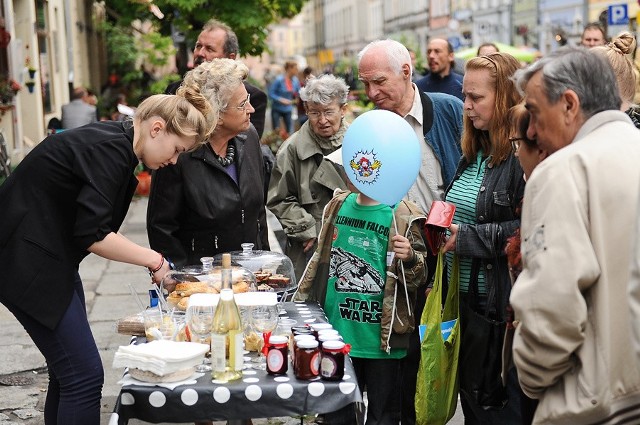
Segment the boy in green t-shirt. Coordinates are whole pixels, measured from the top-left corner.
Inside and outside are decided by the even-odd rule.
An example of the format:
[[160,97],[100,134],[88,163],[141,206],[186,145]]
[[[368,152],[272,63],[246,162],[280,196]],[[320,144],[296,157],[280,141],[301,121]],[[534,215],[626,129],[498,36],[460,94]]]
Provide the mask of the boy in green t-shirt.
[[[338,193],[325,208],[317,249],[306,268],[293,300],[314,300],[322,305],[329,321],[351,347],[351,356],[360,389],[367,392],[368,400],[367,424],[398,424],[400,420],[400,359],[405,356],[409,337],[418,319],[413,313],[417,287],[424,281],[426,274],[426,250],[419,224],[426,217],[415,204],[404,200],[392,208],[362,194],[344,191]],[[355,423],[355,408],[351,405],[339,411],[328,414],[324,417],[333,425]]]

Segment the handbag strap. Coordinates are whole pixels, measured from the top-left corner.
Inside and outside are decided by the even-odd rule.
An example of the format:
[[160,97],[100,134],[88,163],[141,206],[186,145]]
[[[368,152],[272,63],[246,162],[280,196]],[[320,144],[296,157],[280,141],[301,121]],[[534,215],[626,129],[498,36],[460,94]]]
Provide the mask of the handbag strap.
[[[437,256],[437,262],[434,277],[434,282],[431,290],[427,297],[420,321],[422,325],[430,323],[432,324],[437,323],[441,323],[442,319],[441,315],[442,309],[442,281],[444,266],[444,254],[440,251]],[[429,308],[433,303],[437,303],[437,308]]]
[[445,302],[443,310],[443,314],[448,314],[448,316],[459,317],[459,305],[460,301],[459,292],[459,259],[458,255],[454,253],[453,255],[453,259],[449,275],[448,286]]

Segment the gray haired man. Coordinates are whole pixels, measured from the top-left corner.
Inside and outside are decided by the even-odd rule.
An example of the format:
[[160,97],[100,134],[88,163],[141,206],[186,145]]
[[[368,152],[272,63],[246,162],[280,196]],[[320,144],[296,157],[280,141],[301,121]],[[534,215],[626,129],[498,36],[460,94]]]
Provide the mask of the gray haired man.
[[523,270],[513,288],[510,299],[518,321],[513,344],[513,352],[521,387],[528,396],[539,400],[533,424],[637,423],[640,413],[640,372],[630,339],[632,327],[640,325],[632,321],[628,306],[627,289],[634,237],[640,191],[640,134],[625,114],[619,111],[620,100],[613,71],[606,60],[584,48],[567,47],[554,52],[515,75],[518,85],[526,93],[526,106],[532,115],[526,137],[538,140],[539,146],[553,154],[536,167],[526,185],[521,224]]

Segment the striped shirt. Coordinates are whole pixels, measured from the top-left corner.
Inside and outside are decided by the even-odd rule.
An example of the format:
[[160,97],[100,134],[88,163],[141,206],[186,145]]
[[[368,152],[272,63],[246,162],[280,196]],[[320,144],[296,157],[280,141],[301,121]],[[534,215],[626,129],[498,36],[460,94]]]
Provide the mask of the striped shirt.
[[[453,203],[456,207],[453,223],[458,224],[469,224],[473,225],[477,224],[477,212],[476,207],[478,195],[485,173],[485,168],[487,157],[483,158],[482,151],[479,151],[475,162],[470,163],[458,179],[454,180],[451,188],[446,196],[446,201]],[[471,271],[472,257],[459,257],[460,279],[460,291],[464,293],[468,292],[471,276]],[[486,294],[484,274],[479,271],[478,282],[478,290],[479,294]],[[453,252],[447,253],[447,263],[452,264],[453,256]]]

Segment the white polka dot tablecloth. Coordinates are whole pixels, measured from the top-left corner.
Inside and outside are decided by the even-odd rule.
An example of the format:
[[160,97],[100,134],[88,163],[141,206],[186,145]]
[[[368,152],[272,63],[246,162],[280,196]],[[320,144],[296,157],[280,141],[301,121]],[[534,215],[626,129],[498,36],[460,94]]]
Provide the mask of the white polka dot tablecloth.
[[[245,355],[245,366],[241,379],[228,383],[213,383],[209,373],[198,379],[195,385],[181,385],[172,390],[155,386],[132,385],[123,387],[111,418],[110,425],[123,425],[134,418],[153,423],[166,422],[186,423],[205,419],[218,420],[288,416],[295,416],[336,410],[350,403],[362,401],[351,362],[345,360],[345,377],[340,381],[327,381],[317,378],[307,381],[295,379],[290,362],[287,375],[273,376],[251,367],[254,363]],[[327,321],[321,307],[314,303],[301,303],[285,302],[284,306],[286,310],[286,317],[296,320],[298,326],[310,323]]]

